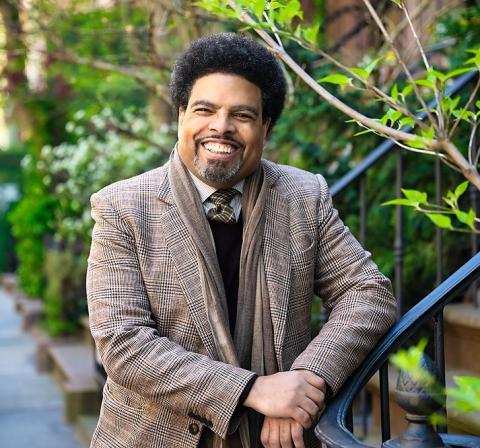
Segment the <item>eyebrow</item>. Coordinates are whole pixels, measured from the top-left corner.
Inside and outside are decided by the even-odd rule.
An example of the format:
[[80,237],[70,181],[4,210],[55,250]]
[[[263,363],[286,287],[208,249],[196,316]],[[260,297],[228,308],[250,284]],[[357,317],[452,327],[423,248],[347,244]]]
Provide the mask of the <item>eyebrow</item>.
[[[252,113],[257,117],[259,114],[258,110],[254,107],[249,105],[243,104],[239,104],[241,105],[236,105],[231,108],[231,111],[234,112],[242,111],[246,110]],[[198,101],[194,101],[191,105],[192,108],[196,106],[201,105],[209,107],[214,109],[218,109],[220,107],[219,106],[215,104],[205,100],[196,100]]]

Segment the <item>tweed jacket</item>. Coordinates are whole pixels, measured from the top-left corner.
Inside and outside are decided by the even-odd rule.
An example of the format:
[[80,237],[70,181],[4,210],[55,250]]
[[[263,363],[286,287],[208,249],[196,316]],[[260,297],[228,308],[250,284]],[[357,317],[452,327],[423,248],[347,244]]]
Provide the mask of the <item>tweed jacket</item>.
[[[238,425],[235,412],[239,398],[254,373],[247,370],[219,362],[206,314],[195,244],[180,217],[170,189],[167,165],[108,186],[92,196],[92,214],[95,221],[87,278],[87,291],[91,330],[108,376],[99,420],[91,446],[97,448],[196,448],[205,425],[223,438]],[[274,349],[281,370],[308,369],[322,376],[335,394],[394,320],[395,304],[389,283],[340,219],[332,204],[326,183],[322,176],[262,160],[268,188],[265,210],[265,225],[262,246],[274,337]],[[329,320],[312,340],[310,331],[312,297],[319,295],[330,314]]]

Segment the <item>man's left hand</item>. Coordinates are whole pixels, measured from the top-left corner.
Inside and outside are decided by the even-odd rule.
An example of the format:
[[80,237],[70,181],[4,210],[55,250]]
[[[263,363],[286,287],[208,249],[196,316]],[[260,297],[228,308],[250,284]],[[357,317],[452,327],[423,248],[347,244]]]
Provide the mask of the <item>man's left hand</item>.
[[265,417],[261,433],[261,441],[264,448],[305,448],[303,437],[303,427],[293,419],[289,418],[277,418]]

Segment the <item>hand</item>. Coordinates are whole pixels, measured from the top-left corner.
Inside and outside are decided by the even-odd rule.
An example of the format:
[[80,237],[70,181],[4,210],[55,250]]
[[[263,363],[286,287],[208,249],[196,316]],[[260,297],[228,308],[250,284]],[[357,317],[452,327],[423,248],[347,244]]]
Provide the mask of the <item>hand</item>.
[[312,372],[307,370],[293,370],[295,371],[282,372],[271,375],[258,377],[252,387],[248,396],[242,405],[252,408],[267,417],[282,418],[292,418],[304,428],[309,428],[316,419],[318,412],[323,408],[326,390],[326,385],[324,380]]
[[303,437],[303,427],[293,419],[282,419],[267,417],[265,417],[261,433],[261,442],[264,448],[305,448]]

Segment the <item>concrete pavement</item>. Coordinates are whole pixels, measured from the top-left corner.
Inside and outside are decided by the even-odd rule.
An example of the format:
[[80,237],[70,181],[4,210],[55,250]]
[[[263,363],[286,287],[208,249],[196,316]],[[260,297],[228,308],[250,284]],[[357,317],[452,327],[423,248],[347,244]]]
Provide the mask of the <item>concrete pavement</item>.
[[51,376],[45,373],[40,374],[35,371],[35,342],[31,336],[23,332],[20,317],[15,311],[13,298],[7,295],[4,290],[0,287],[0,448],[82,448],[81,444],[75,436],[75,431],[73,427],[65,423],[63,416],[63,400],[61,392]]

